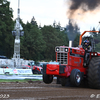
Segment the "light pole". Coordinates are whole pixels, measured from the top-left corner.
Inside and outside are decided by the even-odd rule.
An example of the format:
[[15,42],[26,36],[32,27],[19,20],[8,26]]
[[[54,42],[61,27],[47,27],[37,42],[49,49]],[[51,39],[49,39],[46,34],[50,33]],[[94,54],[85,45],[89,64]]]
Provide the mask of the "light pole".
[[18,0],[18,16],[16,20],[14,31],[12,31],[12,35],[15,36],[14,47],[14,52],[13,57],[14,63],[14,67],[20,67],[20,36],[23,36],[24,32],[23,30],[22,32],[23,28],[20,23],[20,10],[19,6],[20,4],[20,0]]

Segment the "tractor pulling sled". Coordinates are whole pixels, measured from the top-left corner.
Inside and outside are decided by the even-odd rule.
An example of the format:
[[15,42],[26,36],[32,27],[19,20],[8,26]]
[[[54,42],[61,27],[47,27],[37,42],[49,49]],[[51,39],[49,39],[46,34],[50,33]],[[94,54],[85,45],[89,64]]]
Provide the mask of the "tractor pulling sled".
[[99,34],[99,31],[84,31],[80,36],[79,43],[79,47],[73,47],[61,46],[57,46],[55,47],[56,57],[56,62],[51,62],[47,64],[44,64],[43,67],[43,82],[47,84],[49,84],[53,81],[53,77],[57,77],[57,79],[60,79],[61,85],[64,86],[66,85],[67,79],[69,79],[71,86],[78,86],[76,87],[80,86],[81,83],[85,78],[87,82],[89,87],[92,88],[100,89],[100,53],[96,52],[95,51],[95,44],[93,38],[89,37],[84,38],[90,41],[91,49],[92,47],[91,52],[88,52],[87,60],[85,61],[86,52],[83,48],[84,45],[82,37],[86,32],[98,32]]

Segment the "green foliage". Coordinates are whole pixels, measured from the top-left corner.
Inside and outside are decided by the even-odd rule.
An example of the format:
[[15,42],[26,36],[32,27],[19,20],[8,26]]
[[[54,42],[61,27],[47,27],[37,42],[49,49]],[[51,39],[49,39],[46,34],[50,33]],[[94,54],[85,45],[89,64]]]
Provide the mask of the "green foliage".
[[[97,32],[93,32],[89,34],[92,35],[90,36],[97,37]],[[95,27],[93,27],[92,31],[96,31]]]
[[[90,37],[91,35],[94,39],[95,43],[95,50],[96,52],[100,52],[100,33],[97,34],[97,32],[94,32],[90,33]],[[96,31],[95,27],[93,27],[92,31]]]
[[96,36],[93,37],[95,42],[95,51],[100,52],[100,33],[95,37]]
[[67,35],[63,32],[62,32],[59,30],[51,26],[45,26],[41,29],[43,36],[43,38],[46,44],[46,48],[44,52],[44,58],[48,60],[55,60],[55,47],[58,46],[63,45],[67,45],[69,44],[65,41],[69,40],[67,39]]
[[12,13],[12,9],[9,7],[10,3],[6,0],[1,0],[0,3],[0,55],[6,55],[7,57],[11,57],[13,48],[13,45],[14,41],[13,43],[14,40],[12,36],[11,32],[13,29],[14,24],[12,18],[13,17]]
[[44,51],[45,47],[45,41],[43,39],[42,33],[41,32],[38,28],[37,26],[30,24],[32,23],[27,23],[24,28],[25,35],[24,33],[24,35],[21,39],[21,43],[22,41],[21,46],[21,57],[25,57],[23,58],[28,59],[39,60],[43,59],[42,52]]

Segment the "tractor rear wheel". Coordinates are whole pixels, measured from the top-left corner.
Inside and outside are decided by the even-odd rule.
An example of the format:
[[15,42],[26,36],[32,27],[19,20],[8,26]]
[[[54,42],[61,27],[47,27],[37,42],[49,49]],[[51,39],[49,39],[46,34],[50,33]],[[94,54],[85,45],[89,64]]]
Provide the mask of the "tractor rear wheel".
[[70,79],[70,83],[74,86],[79,86],[81,82],[82,79],[80,70],[76,69],[73,69],[71,72]]
[[43,82],[47,84],[51,83],[53,80],[53,76],[51,75],[43,74]]
[[88,84],[90,88],[93,88],[100,89],[100,57],[93,57],[90,62],[88,68],[89,66],[88,71]]

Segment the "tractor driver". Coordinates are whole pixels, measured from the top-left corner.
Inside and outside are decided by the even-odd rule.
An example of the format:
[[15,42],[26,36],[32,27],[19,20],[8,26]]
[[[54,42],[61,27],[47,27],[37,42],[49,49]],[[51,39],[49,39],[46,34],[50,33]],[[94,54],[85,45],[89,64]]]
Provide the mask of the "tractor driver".
[[89,56],[89,52],[93,51],[92,50],[92,46],[91,48],[89,40],[85,40],[84,43],[83,49],[85,50],[84,63],[84,65],[88,64],[89,59],[88,58]]

